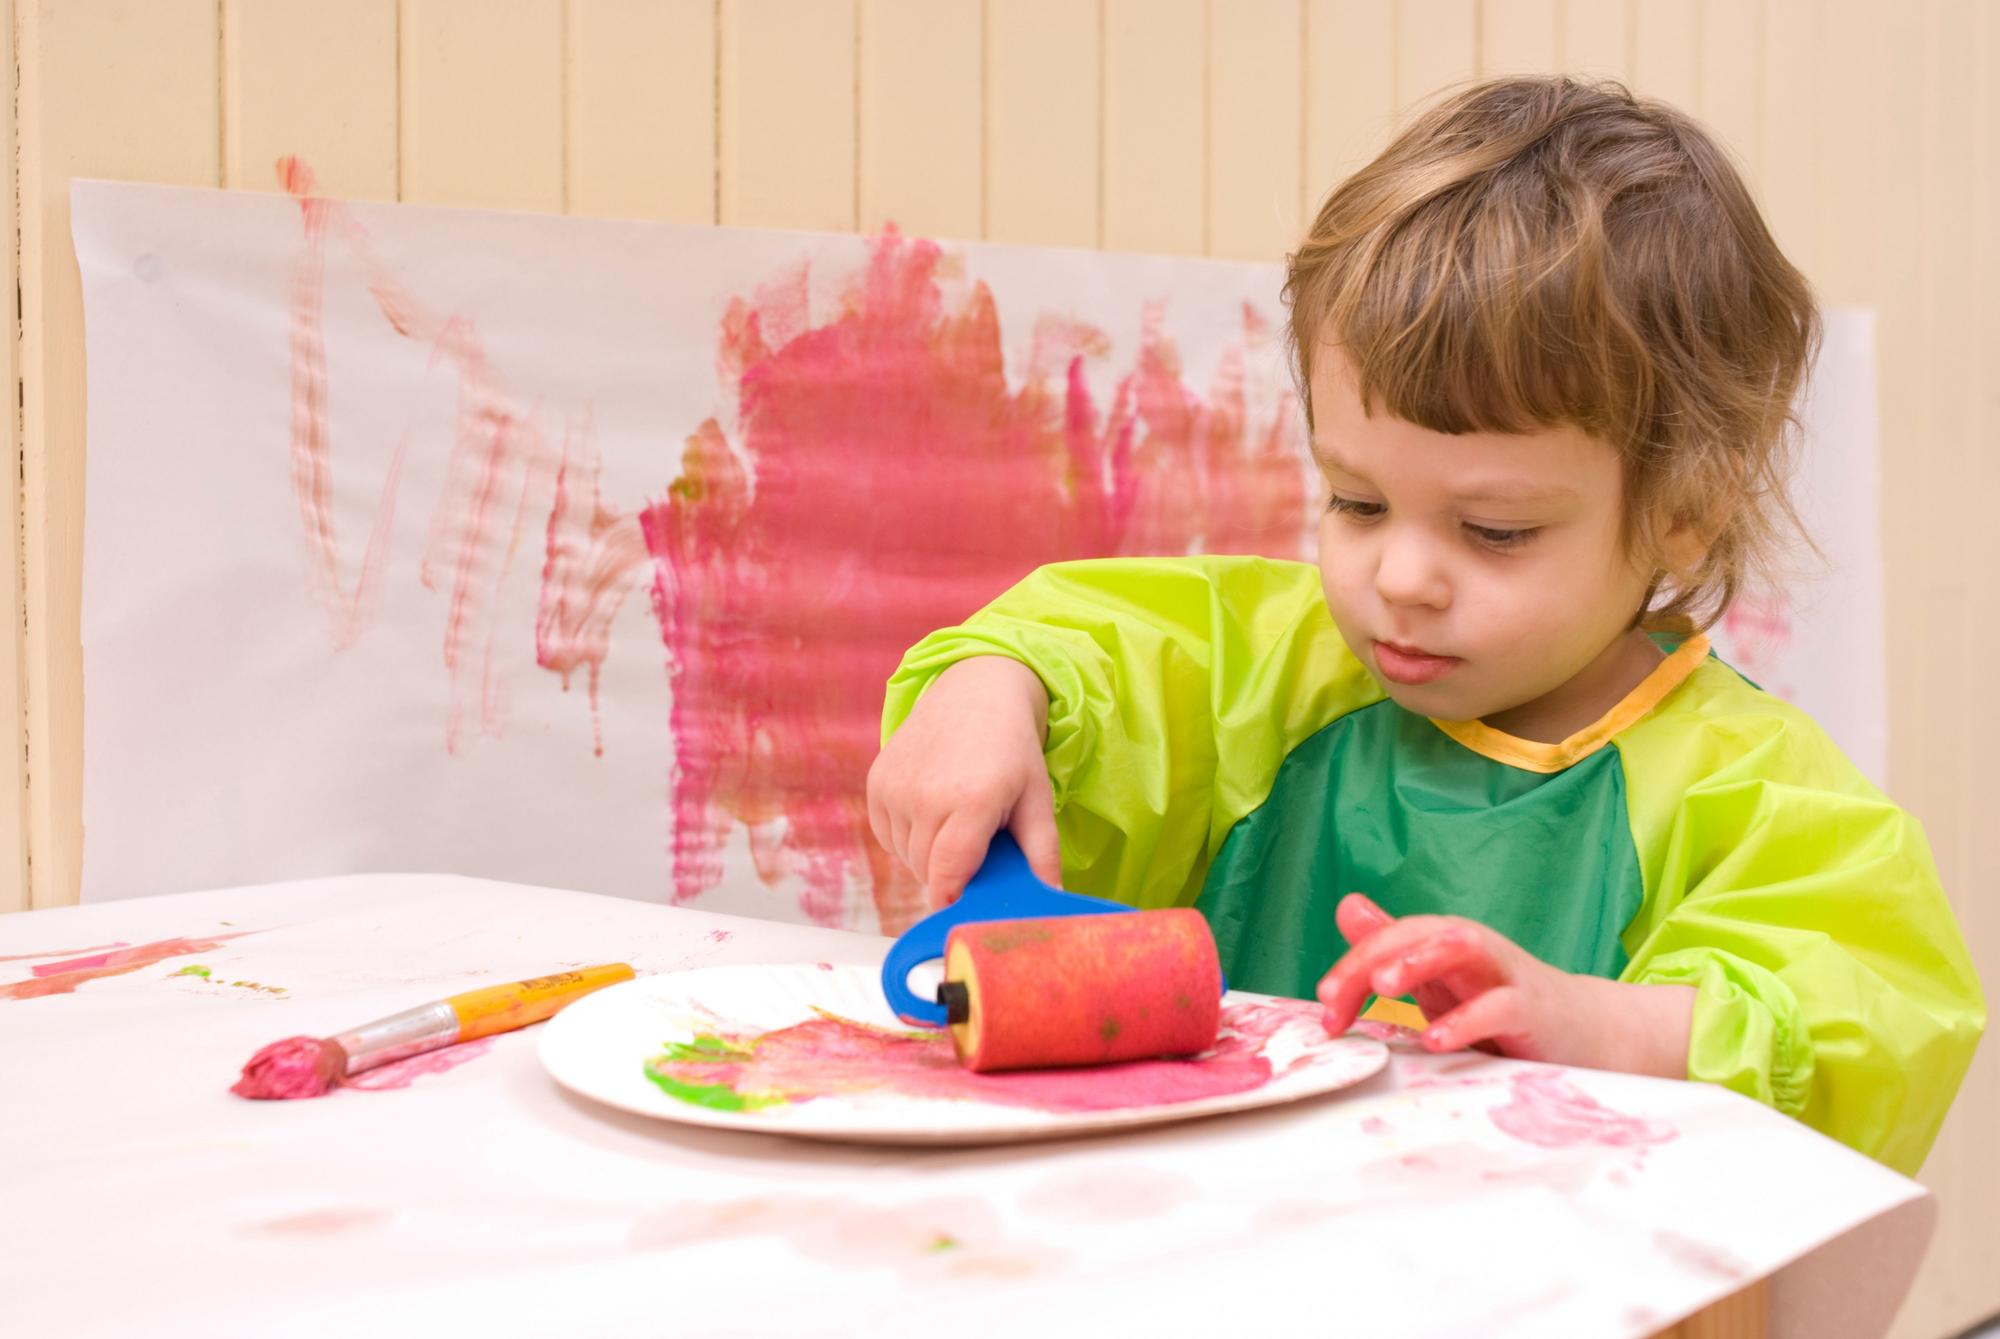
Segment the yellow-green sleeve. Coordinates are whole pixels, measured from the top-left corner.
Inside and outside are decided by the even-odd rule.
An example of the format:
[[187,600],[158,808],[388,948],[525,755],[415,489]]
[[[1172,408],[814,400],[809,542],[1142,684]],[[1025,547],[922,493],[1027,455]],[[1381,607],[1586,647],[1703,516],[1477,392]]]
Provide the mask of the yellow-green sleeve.
[[882,728],[885,743],[937,675],[957,661],[981,655],[1004,655],[1033,668],[1050,695],[1045,753],[1054,789],[1066,887],[1144,907],[1191,904],[1220,842],[1236,821],[1265,798],[1284,755],[1302,739],[1349,710],[1379,699],[1381,692],[1340,641],[1326,610],[1316,567],[1259,558],[1208,556],[1179,559],[1105,559],[1042,567],[960,626],[935,632],[909,651],[888,684]]
[[1722,713],[1673,740],[1670,730],[1626,748],[1629,801],[1647,884],[1645,904],[1626,936],[1632,955],[1622,980],[1695,987],[1687,1076],[1743,1092],[1907,1174],[1919,1168],[1966,1071],[1986,1019],[1983,994],[1917,820],[1875,791],[1806,718],[1786,710],[1754,723]]

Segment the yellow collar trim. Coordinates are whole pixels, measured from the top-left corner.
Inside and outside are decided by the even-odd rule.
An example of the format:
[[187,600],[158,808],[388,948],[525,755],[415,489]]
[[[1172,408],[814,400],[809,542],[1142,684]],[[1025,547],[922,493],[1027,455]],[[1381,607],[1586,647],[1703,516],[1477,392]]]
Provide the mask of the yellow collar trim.
[[1597,721],[1557,743],[1533,741],[1508,734],[1477,720],[1459,721],[1432,720],[1437,727],[1465,747],[1492,760],[1524,770],[1546,773],[1562,771],[1598,750],[1606,742],[1644,717],[1698,668],[1710,651],[1708,638],[1698,634],[1687,639],[1647,675],[1629,694]]

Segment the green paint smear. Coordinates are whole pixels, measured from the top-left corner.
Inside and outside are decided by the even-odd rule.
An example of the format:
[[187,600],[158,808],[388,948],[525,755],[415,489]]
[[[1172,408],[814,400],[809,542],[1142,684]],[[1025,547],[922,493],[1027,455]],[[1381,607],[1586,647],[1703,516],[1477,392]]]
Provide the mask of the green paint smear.
[[927,1249],[932,1253],[938,1253],[958,1249],[961,1245],[956,1239],[946,1234],[939,1234],[930,1244]]
[[665,1093],[681,1101],[715,1110],[735,1112],[753,1111],[786,1104],[786,1099],[779,1096],[741,1094],[726,1084],[691,1084],[661,1073],[648,1064],[645,1068],[645,1075]]
[[199,964],[186,966],[170,975],[177,976],[194,976],[206,979],[210,977],[212,971],[207,967]]

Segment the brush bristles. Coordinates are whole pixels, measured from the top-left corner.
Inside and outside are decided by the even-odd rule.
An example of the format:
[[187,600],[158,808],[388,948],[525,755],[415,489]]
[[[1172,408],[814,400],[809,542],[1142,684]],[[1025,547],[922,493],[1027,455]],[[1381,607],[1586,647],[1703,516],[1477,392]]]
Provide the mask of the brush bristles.
[[330,1040],[300,1036],[277,1041],[259,1050],[244,1067],[241,1076],[231,1091],[245,1098],[279,1100],[318,1097],[330,1091],[345,1074],[347,1057],[342,1047]]

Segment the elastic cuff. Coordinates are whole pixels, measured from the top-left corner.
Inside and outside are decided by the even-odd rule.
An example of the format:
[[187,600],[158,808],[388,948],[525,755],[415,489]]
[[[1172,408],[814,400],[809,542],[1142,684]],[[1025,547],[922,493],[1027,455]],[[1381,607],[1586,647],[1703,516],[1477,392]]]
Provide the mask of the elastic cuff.
[[1688,1079],[1713,1083],[1742,1093],[1794,1118],[1804,1110],[1811,1088],[1815,1065],[1809,1030],[1793,991],[1772,971],[1721,950],[1702,948],[1667,953],[1647,964],[1632,980],[1645,984],[1688,985],[1697,989],[1688,1046]]

